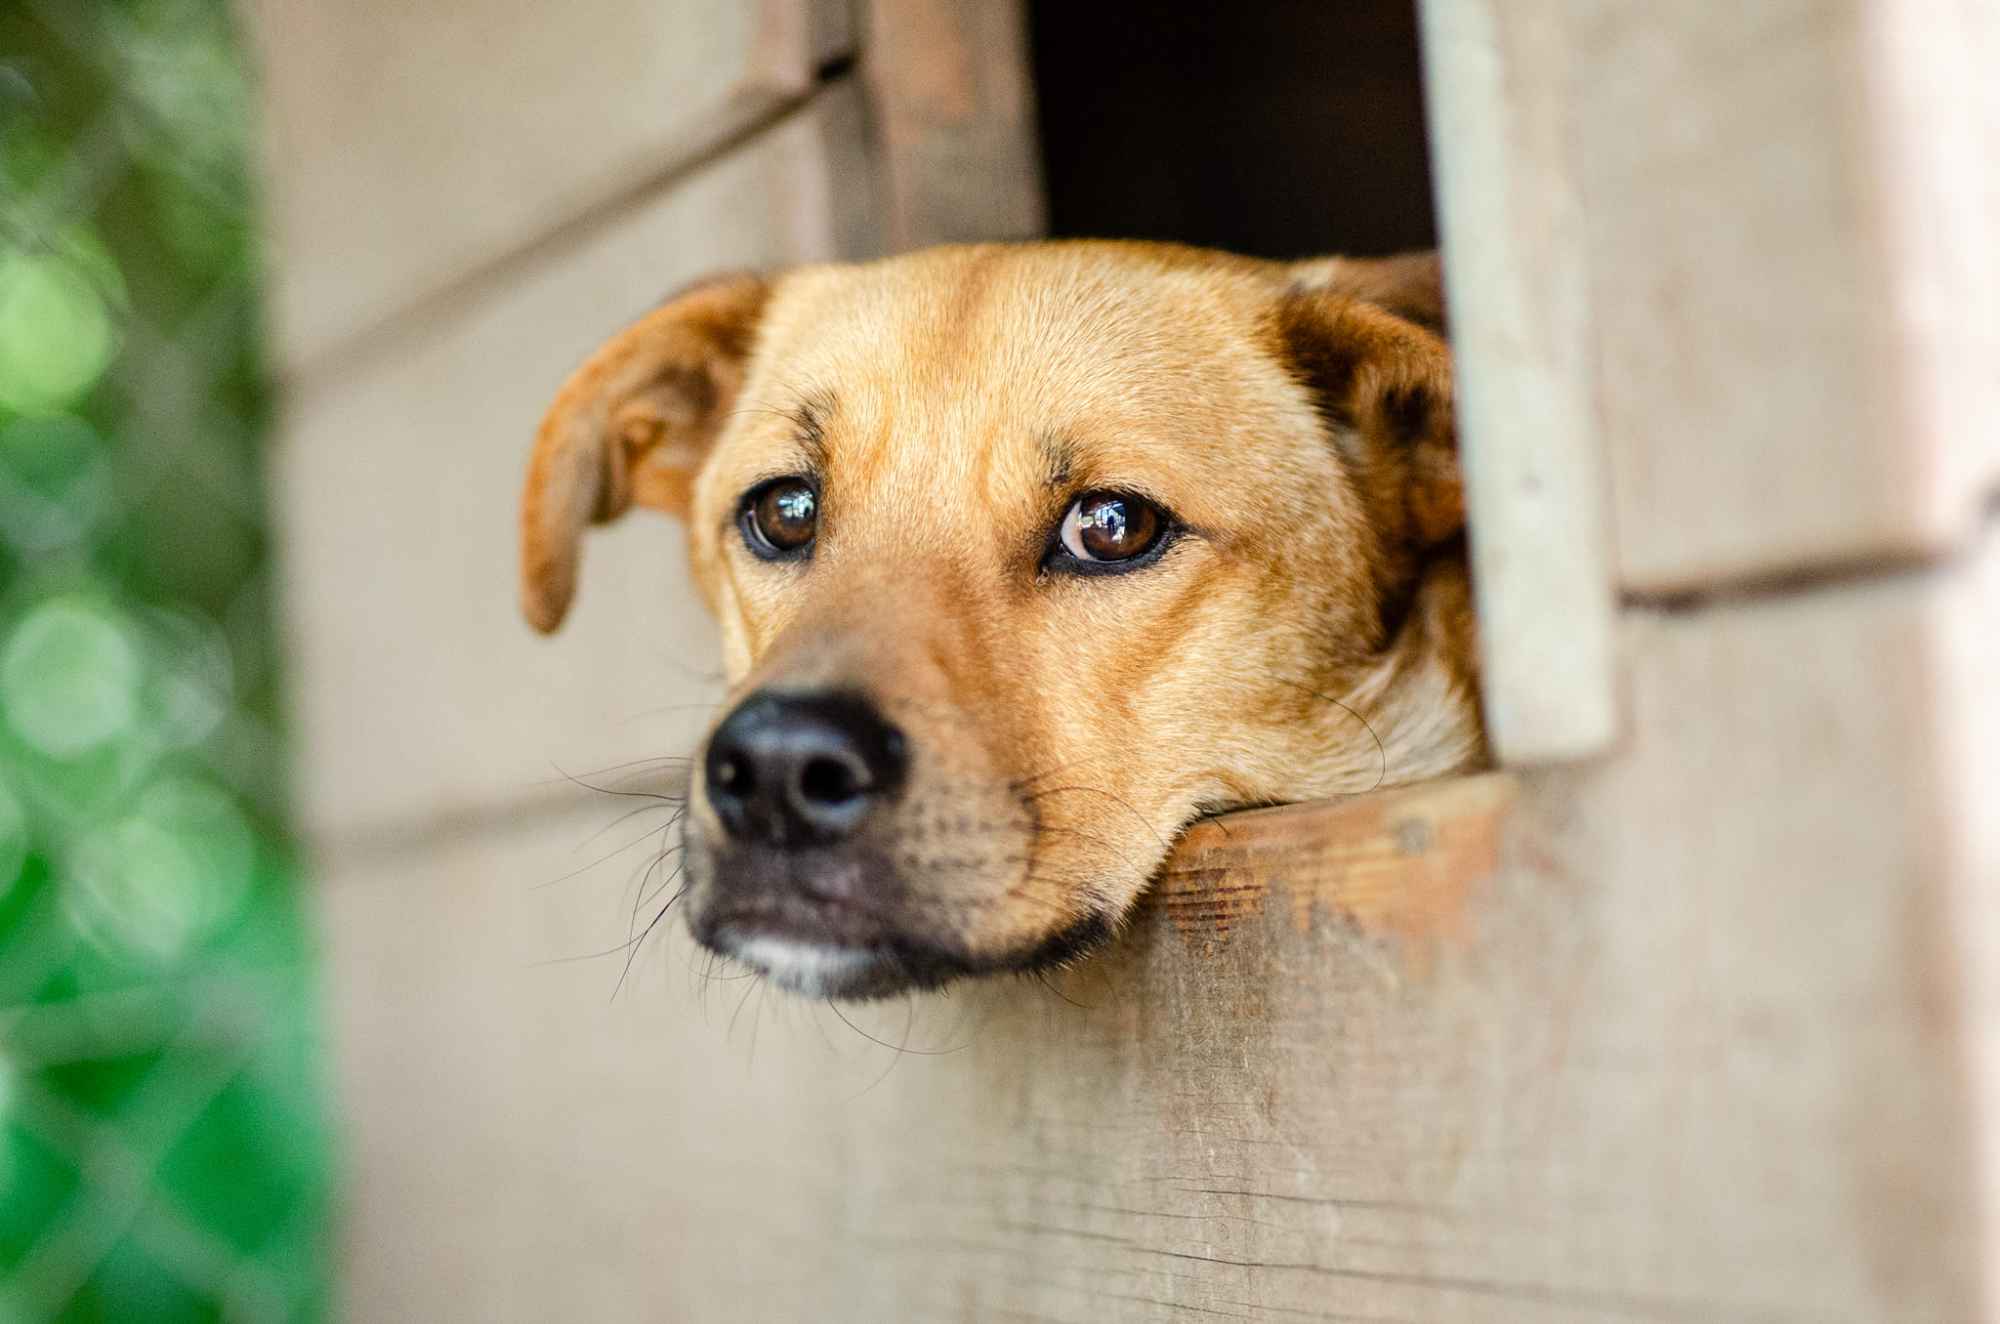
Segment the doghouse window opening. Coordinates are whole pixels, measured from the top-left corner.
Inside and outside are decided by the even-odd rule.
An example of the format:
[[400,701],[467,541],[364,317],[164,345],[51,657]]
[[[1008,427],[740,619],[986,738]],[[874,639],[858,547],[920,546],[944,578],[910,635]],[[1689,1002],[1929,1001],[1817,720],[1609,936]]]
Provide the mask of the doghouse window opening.
[[1279,259],[1443,249],[1451,314],[1458,429],[1480,629],[1482,697],[1491,747],[1503,763],[1554,762],[1602,753],[1615,735],[1611,586],[1599,461],[1582,371],[1589,358],[1577,264],[1546,259],[1577,227],[1574,201],[1564,188],[1560,89],[1507,89],[1493,9],[1427,0],[1280,1],[1251,7],[1168,5],[1149,10],[1142,24],[1116,8],[1030,0],[1027,10],[1051,235],[1165,239]]

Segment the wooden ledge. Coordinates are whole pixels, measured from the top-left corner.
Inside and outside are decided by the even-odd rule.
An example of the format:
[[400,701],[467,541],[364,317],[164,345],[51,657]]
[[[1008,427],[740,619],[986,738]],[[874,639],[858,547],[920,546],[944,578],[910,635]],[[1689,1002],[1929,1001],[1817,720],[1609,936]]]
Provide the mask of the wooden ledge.
[[1517,795],[1517,782],[1507,773],[1489,773],[1398,788],[1342,799],[1231,814],[1199,822],[1182,839],[1151,895],[1151,905],[1163,912],[1184,938],[1213,942],[1275,903],[1290,905],[1292,922],[1301,932],[1311,927],[1315,914],[1340,918],[1367,934],[1426,944],[1462,936],[1467,903],[1476,886],[1496,872],[1504,820]]

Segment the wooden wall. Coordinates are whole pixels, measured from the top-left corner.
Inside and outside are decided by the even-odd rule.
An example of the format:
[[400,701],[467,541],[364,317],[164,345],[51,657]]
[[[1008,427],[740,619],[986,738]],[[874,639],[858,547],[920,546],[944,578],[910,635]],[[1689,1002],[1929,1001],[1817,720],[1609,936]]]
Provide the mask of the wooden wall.
[[[644,844],[589,867],[646,830],[550,770],[585,771],[683,748],[714,702],[714,649],[667,526],[632,523],[594,541],[577,617],[554,642],[531,639],[512,610],[512,495],[532,422],[565,369],[621,321],[704,269],[873,251],[979,227],[962,188],[986,188],[995,230],[1039,225],[1013,6],[874,0],[857,24],[816,6],[608,0],[590,16],[483,0],[425,6],[256,0],[268,92],[279,321],[290,393],[281,468],[304,810],[321,865],[332,1038],[346,1129],[345,1308],[352,1319],[1931,1321],[1990,1317],[2000,1110],[2000,506],[1995,252],[2000,190],[1993,6],[1817,0],[1720,7],[1691,0],[1424,0],[1442,227],[1465,368],[1481,591],[1499,605],[1487,646],[1517,765],[1506,773],[1197,828],[1120,948],[1066,976],[838,1014],[711,974],[676,931],[621,973],[625,943]],[[913,48],[968,76],[969,99],[896,81]]]

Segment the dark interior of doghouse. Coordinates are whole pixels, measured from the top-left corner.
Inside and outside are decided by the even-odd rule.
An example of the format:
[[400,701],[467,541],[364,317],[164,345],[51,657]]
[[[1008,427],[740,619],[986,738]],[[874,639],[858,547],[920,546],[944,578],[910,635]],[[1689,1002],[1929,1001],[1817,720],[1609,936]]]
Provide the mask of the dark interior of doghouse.
[[1328,253],[1375,254],[1431,246],[1435,242],[1414,7],[1408,0],[1263,0],[1234,4],[1171,2],[1137,6],[1030,0],[1030,16],[1043,157],[1053,235],[1168,239],[1276,258]]

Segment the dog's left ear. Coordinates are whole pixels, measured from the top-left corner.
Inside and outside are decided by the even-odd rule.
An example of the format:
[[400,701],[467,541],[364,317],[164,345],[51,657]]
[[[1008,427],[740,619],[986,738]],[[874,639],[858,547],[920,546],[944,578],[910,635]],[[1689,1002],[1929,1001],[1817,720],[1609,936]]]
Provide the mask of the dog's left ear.
[[558,627],[574,594],[582,534],[587,524],[613,521],[634,504],[685,516],[695,476],[741,387],[746,362],[770,287],[753,274],[715,277],[678,294],[605,344],[572,374],[545,415],[535,443],[521,504],[521,604],[532,626],[546,633]]
[[1379,531],[1391,545],[1430,547],[1449,540],[1464,528],[1464,502],[1454,423],[1450,350],[1438,334],[1379,303],[1349,294],[1336,285],[1314,286],[1294,283],[1281,295],[1275,314],[1276,334],[1289,365],[1310,391]]
[[1447,312],[1440,255],[1436,250],[1421,250],[1374,258],[1324,257],[1289,263],[1284,271],[1294,290],[1318,289],[1343,294],[1381,308],[1440,335],[1447,334]]

